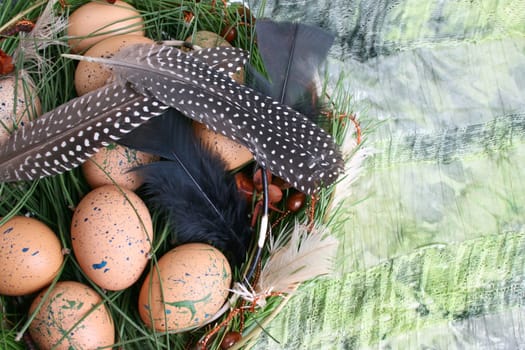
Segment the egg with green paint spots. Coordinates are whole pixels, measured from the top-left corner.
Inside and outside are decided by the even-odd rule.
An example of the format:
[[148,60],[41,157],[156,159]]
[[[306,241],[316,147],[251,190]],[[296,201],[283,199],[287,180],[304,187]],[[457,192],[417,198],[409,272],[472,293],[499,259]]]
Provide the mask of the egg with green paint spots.
[[[115,332],[112,318],[100,295],[88,286],[75,281],[61,281],[54,286],[47,297],[45,295],[47,290],[42,291],[33,301],[29,311],[29,316],[36,312],[35,317],[28,328],[32,339],[40,349],[54,349],[58,350],[110,348],[114,344]],[[41,303],[41,307],[37,309]]]
[[139,296],[139,313],[145,325],[158,331],[181,332],[207,324],[224,304],[228,296],[232,278],[231,268],[225,256],[217,249],[209,245],[201,243],[191,243],[179,246],[169,251],[159,259],[158,263],[150,272],[143,283]]
[[0,294],[5,295],[17,296],[29,294],[37,291],[50,284],[60,271],[63,260],[62,247],[60,241],[56,235],[47,225],[36,219],[23,216],[15,216],[0,226]]
[[139,279],[146,266],[149,259],[153,234],[153,227],[150,214],[144,202],[132,191],[112,185],[106,185],[97,188],[88,193],[79,203],[73,215],[71,227],[71,237],[73,251],[81,268],[92,281],[102,288],[113,291],[122,290],[130,286]]

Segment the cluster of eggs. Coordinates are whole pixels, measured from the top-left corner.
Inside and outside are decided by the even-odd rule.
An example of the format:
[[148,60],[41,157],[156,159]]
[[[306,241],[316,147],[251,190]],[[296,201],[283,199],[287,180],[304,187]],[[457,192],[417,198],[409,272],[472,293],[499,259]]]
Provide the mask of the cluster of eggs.
[[[29,331],[34,341],[41,349],[86,349],[110,346],[116,340],[111,312],[102,296],[91,287],[75,281],[58,281],[64,265],[64,248],[56,234],[45,224],[34,218],[16,215],[0,226],[0,294],[11,296],[26,295],[39,292],[28,311],[34,316]],[[125,289],[137,283],[151,261],[153,234],[152,219],[147,207],[135,192],[142,182],[130,168],[156,160],[155,156],[114,145],[101,150],[82,166],[83,173],[92,190],[78,203],[73,215],[70,234],[73,253],[85,275],[102,290],[117,291]],[[193,243],[179,246],[166,253],[149,269],[141,288],[137,303],[140,316],[148,327],[161,331],[177,332],[203,325],[219,310],[226,300],[232,279],[232,272],[227,260],[221,252],[207,244]],[[98,2],[89,2],[72,13],[69,19],[68,33],[71,52],[98,57],[111,57],[124,47],[137,43],[154,43],[144,35],[144,23],[138,11],[126,3],[118,0],[113,4]],[[196,123],[195,134],[223,156],[229,169],[237,168],[252,159],[251,152]],[[76,69],[75,82],[77,94],[81,95],[105,85],[112,77],[111,69],[99,64],[80,61]],[[188,38],[203,47],[216,46],[221,36],[207,32]],[[27,113],[14,119],[32,117]]]

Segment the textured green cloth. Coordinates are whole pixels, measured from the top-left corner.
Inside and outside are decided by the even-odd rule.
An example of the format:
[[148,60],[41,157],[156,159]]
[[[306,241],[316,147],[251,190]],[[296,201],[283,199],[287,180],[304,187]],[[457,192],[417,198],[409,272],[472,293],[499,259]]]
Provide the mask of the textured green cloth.
[[524,348],[525,258],[525,82],[525,1],[419,1],[328,1],[275,1],[266,2],[265,15],[277,20],[295,20],[319,25],[338,34],[331,54],[330,67],[333,78],[346,73],[346,84],[365,131],[365,146],[375,151],[364,163],[361,176],[350,189],[338,188],[349,193],[344,208],[336,214],[333,232],[342,239],[336,277],[305,285],[266,329],[281,345],[263,333],[254,348],[261,349],[453,348],[508,349]]

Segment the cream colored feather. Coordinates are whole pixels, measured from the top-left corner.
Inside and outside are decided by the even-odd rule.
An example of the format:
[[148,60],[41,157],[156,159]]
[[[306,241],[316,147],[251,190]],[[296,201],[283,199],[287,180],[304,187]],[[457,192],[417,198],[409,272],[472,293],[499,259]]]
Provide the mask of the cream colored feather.
[[295,291],[299,284],[317,277],[332,273],[339,240],[329,234],[328,228],[321,226],[316,226],[310,232],[307,225],[296,223],[290,235],[282,234],[276,239],[270,238],[270,256],[263,266],[257,285],[253,287],[248,283],[236,283],[232,291],[244,299],[261,307],[265,305],[267,297],[274,293],[289,294]]
[[[360,176],[364,168],[363,164],[365,160],[376,152],[373,148],[363,146],[358,144],[355,130],[352,132],[348,131],[342,145],[342,150],[345,161],[345,165],[344,176],[340,178],[335,188],[334,196],[331,202],[329,211],[332,212],[336,211],[339,207],[345,204],[345,201],[354,201],[357,199],[353,195],[354,183]],[[354,117],[359,123],[359,113],[355,113]]]
[[290,293],[294,291],[298,284],[317,277],[332,273],[335,256],[337,251],[338,243],[337,239],[329,234],[327,228],[322,226],[314,227],[310,233],[307,226],[302,224],[296,223],[294,228],[287,242],[283,242],[283,239],[274,240],[270,238],[270,256],[263,267],[255,291],[260,294],[265,294],[273,292]]

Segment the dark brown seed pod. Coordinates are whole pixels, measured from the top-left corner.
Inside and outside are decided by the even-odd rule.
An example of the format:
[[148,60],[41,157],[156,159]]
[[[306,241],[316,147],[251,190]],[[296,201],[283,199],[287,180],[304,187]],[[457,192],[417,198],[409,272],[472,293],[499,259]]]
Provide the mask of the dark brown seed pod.
[[255,19],[256,20],[254,16],[252,16],[251,11],[245,6],[242,5],[237,8],[237,13],[241,21],[247,24],[255,23]]
[[245,174],[241,172],[235,174],[235,179],[238,191],[243,195],[246,197],[247,201],[251,201],[253,195],[254,189],[254,185],[251,179]]
[[[262,171],[260,167],[255,173],[253,177],[253,183],[255,187],[258,192],[262,192],[263,188],[262,179]],[[272,181],[272,176],[271,172],[267,169],[267,173],[268,183],[271,183]]]
[[230,43],[231,43],[236,39],[237,35],[237,31],[235,27],[236,26],[228,25],[221,31],[221,35],[224,39]]
[[269,198],[269,202],[274,204],[280,202],[283,196],[281,189],[277,186],[273,184],[271,184],[268,186]]
[[242,337],[241,333],[235,331],[231,331],[226,333],[221,343],[220,348],[224,350],[229,349],[237,343]]
[[303,207],[306,200],[306,196],[304,193],[300,192],[295,192],[288,196],[288,197],[286,201],[286,208],[292,212],[296,212],[302,208]]

